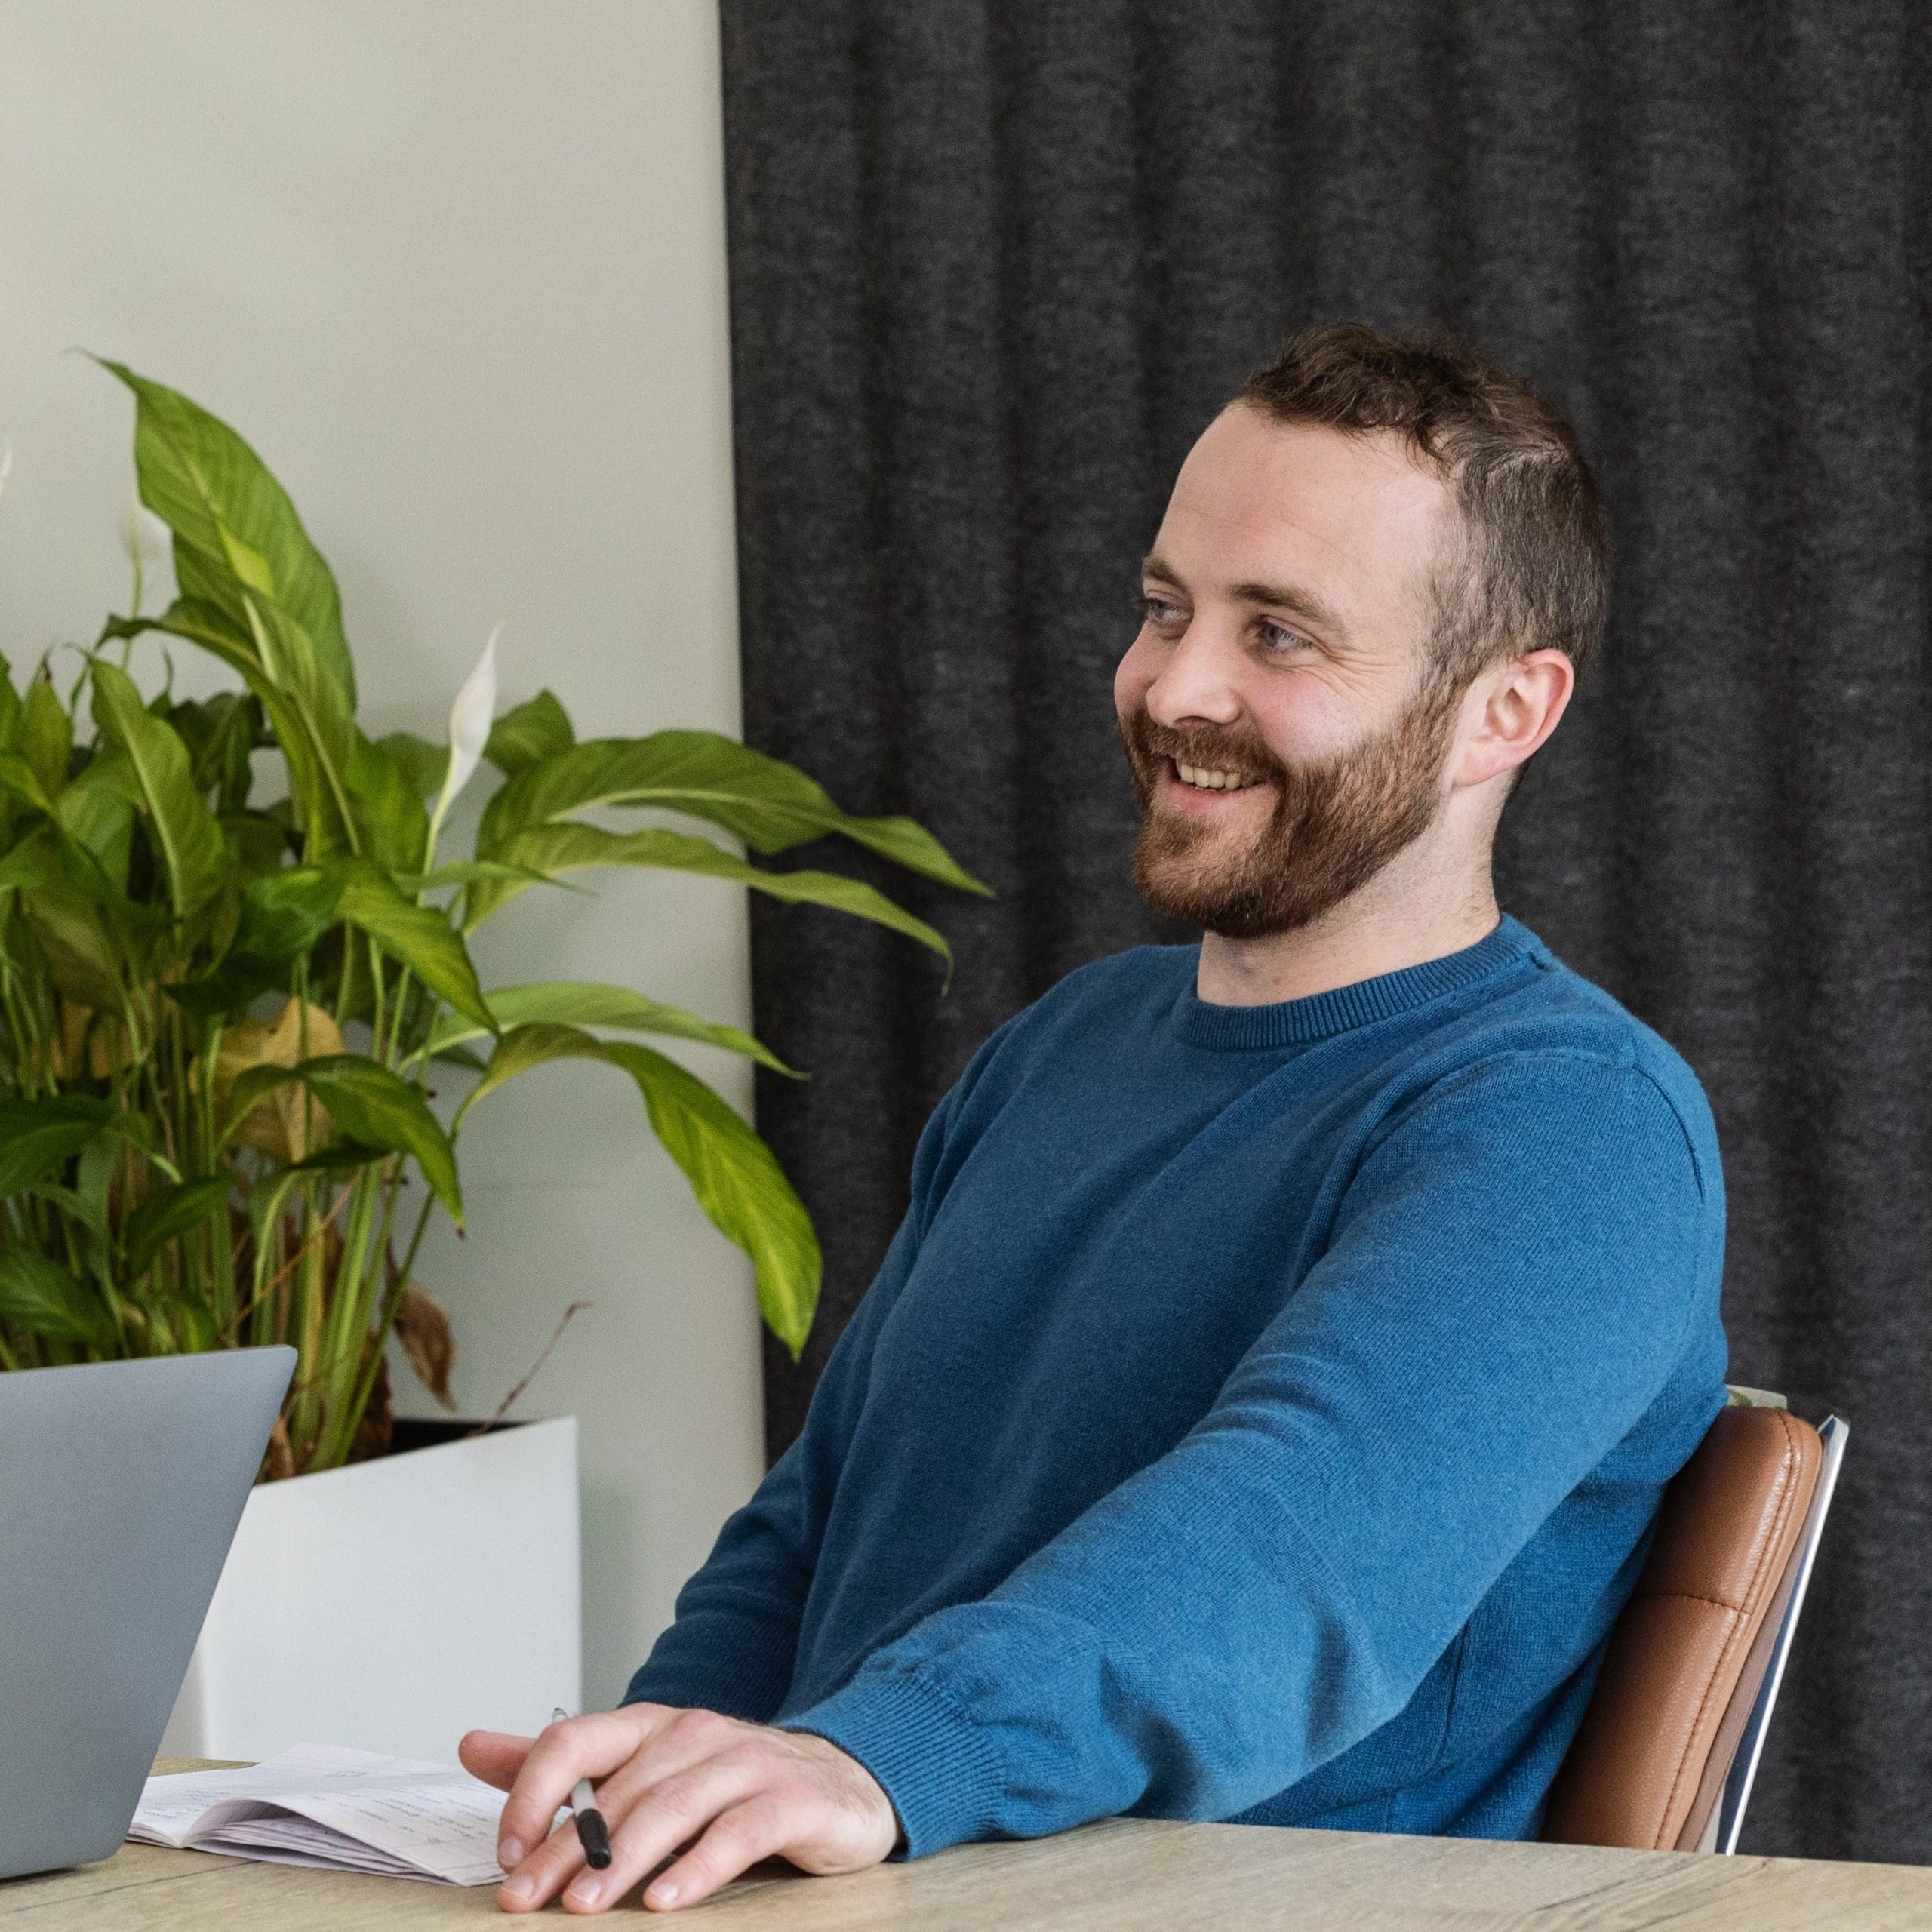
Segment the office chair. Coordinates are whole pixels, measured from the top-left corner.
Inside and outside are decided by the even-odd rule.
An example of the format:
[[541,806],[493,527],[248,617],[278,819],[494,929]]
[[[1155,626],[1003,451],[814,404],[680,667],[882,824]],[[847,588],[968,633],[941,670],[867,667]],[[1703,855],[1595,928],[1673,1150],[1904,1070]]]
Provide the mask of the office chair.
[[1834,1414],[1815,1429],[1760,1392],[1738,1391],[1747,1406],[1727,1406],[1666,1492],[1654,1540],[1635,1589],[1615,1624],[1584,1720],[1552,1786],[1542,1835],[1545,1841],[1654,1849],[1734,1852],[1848,1436],[1848,1424]]

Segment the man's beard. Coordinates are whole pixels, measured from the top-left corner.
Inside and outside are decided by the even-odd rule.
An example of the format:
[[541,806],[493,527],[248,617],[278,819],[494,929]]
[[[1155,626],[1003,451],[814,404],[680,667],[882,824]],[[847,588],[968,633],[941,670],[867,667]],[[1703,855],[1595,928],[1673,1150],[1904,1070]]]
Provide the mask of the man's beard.
[[[1371,879],[1428,828],[1440,804],[1439,781],[1460,694],[1429,685],[1382,734],[1325,764],[1288,767],[1251,735],[1209,728],[1181,732],[1155,723],[1142,706],[1121,721],[1121,734],[1143,812],[1133,863],[1136,885],[1153,909],[1230,938],[1254,939],[1288,932],[1315,921]],[[1164,808],[1156,802],[1170,758],[1208,770],[1232,770],[1273,784],[1276,801],[1266,823],[1245,835]]]

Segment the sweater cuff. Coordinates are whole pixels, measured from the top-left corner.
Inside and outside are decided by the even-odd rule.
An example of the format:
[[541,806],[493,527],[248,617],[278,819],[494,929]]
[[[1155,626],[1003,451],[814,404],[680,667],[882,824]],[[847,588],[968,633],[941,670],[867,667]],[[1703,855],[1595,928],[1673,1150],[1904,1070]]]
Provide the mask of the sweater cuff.
[[991,1835],[1004,1783],[996,1752],[983,1730],[930,1681],[901,1669],[865,1671],[817,1705],[780,1721],[778,1727],[824,1737],[864,1766],[883,1788],[895,1809],[906,1840],[905,1857],[915,1858],[955,1844]]

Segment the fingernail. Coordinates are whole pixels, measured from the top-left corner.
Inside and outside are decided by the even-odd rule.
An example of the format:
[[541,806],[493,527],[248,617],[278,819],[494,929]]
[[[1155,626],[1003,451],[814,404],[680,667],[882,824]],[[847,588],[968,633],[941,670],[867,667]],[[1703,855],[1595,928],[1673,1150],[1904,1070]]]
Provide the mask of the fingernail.
[[498,1862],[506,1871],[521,1863],[525,1854],[525,1848],[521,1840],[512,1837],[505,1838],[500,1841],[498,1849]]
[[521,1901],[532,1896],[536,1888],[534,1879],[527,1874],[507,1879],[502,1888],[503,1894],[506,1897]]
[[669,1883],[660,1883],[651,1887],[649,1896],[651,1900],[657,1906],[667,1907],[675,1904],[681,1895],[681,1888],[678,1884]]
[[570,1886],[568,1895],[571,1900],[580,1905],[593,1905],[597,1902],[603,1890],[602,1881],[594,1875],[586,1873],[579,1876]]

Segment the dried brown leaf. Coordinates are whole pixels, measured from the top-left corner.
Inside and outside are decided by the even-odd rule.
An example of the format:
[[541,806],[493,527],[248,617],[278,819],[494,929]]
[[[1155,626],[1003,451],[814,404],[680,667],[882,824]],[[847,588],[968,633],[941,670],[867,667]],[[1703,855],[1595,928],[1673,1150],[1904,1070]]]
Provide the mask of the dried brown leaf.
[[423,1386],[446,1411],[454,1412],[457,1405],[449,1381],[456,1355],[454,1333],[446,1310],[412,1278],[408,1284],[393,1324],[408,1360]]
[[260,1479],[265,1481],[279,1481],[292,1476],[296,1473],[293,1454],[285,1417],[277,1415],[270,1433]]
[[[315,1004],[288,999],[272,1026],[250,1017],[225,1032],[214,1066],[214,1092],[217,1109],[225,1109],[233,1083],[242,1073],[264,1064],[291,1068],[303,1059],[342,1053],[343,1039],[331,1016]],[[333,1124],[326,1110],[303,1086],[292,1084],[275,1089],[252,1109],[235,1136],[237,1144],[256,1149],[279,1161],[291,1162],[303,1159],[328,1139]],[[198,1088],[201,1068],[198,1061],[190,1079]]]

